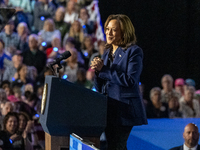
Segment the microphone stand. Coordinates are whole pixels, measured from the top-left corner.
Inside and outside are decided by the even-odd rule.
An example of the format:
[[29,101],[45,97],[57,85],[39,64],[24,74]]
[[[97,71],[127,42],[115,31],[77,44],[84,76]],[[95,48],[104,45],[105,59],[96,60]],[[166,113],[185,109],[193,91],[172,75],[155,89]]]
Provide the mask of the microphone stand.
[[62,67],[60,63],[61,62],[57,63],[58,67],[56,69],[56,73],[53,67],[55,65],[49,64],[48,66],[52,71],[54,76],[59,77],[59,71]]

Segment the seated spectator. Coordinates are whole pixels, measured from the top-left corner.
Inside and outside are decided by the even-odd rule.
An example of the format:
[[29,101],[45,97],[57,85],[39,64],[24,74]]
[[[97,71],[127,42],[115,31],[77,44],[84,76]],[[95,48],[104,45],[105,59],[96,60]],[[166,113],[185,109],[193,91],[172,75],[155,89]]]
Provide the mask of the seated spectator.
[[93,40],[92,42],[92,37],[88,35],[88,36],[85,37],[83,42],[82,53],[84,56],[84,60],[86,68],[88,69],[89,65],[90,67],[89,63],[91,56],[95,53],[97,53],[97,50],[94,49]]
[[89,15],[88,10],[85,8],[81,8],[80,11],[79,15],[79,19],[78,19],[81,24],[83,28],[84,33],[86,34],[90,34],[94,33],[95,25],[94,27],[94,22],[88,19],[90,18]]
[[31,144],[31,146],[39,148],[38,145],[39,147],[38,142],[38,137],[36,133],[36,130],[34,126],[34,122],[32,119],[31,121],[29,117],[26,113],[22,112],[19,112],[18,114],[19,120],[19,124],[18,133],[19,133],[25,138],[27,138],[27,142],[29,143],[29,147]]
[[22,52],[25,51],[28,47],[28,40],[29,30],[26,23],[24,22],[22,22],[18,24],[17,28],[17,32],[20,38],[21,42],[19,48]]
[[33,23],[33,18],[31,4],[31,0],[19,0],[21,1],[13,0],[9,0],[8,4],[13,7],[15,7],[16,11],[15,15],[15,19],[16,25],[21,22],[25,22],[31,27]]
[[168,107],[166,103],[161,102],[161,89],[158,87],[153,87],[155,88],[151,89],[150,93],[150,97],[151,101],[147,104],[146,112],[147,114],[147,118],[166,118],[170,117],[168,115]]
[[60,31],[55,29],[55,25],[53,20],[51,19],[46,19],[44,23],[43,29],[38,33],[39,37],[41,37],[43,42],[46,42],[47,47],[49,47],[51,45],[51,41],[55,38],[57,38],[61,39],[61,36]]
[[70,48],[71,49],[75,48],[77,50],[78,54],[78,62],[83,65],[84,65],[84,62],[83,55],[80,49],[81,47],[80,48],[80,43],[79,42],[77,43],[74,38],[70,37],[66,40],[64,47],[65,47],[65,50],[60,52],[61,53],[65,52],[67,49],[67,52]]
[[168,103],[169,99],[171,99],[172,96],[177,96],[179,98],[182,96],[174,90],[173,87],[173,79],[171,75],[167,74],[166,74],[162,77],[161,81],[162,87],[163,88],[161,92],[161,101],[167,103]]
[[78,15],[75,11],[75,3],[74,2],[70,0],[67,4],[66,9],[65,18],[64,16],[64,21],[71,24],[76,20],[78,19]]
[[[8,80],[9,82],[13,82],[16,78],[17,80],[17,76],[15,76],[17,71],[17,68],[22,65],[23,58],[21,54],[22,53],[15,53],[13,57],[12,58],[12,62],[9,67],[8,65],[5,69],[3,76],[3,80]],[[36,74],[37,76],[37,71],[35,67],[33,66],[28,66],[28,75],[27,77],[32,79],[34,81],[35,79]]]
[[4,47],[4,43],[0,38],[0,74],[3,75],[4,71],[4,69],[10,65],[11,63],[11,57],[5,53]]
[[61,46],[61,42],[60,38],[54,38],[51,42],[51,47],[47,48],[45,52],[48,60],[46,61],[48,61],[57,57],[57,55],[58,51],[62,49]]
[[93,85],[92,82],[86,79],[86,70],[83,68],[79,68],[77,72],[77,81],[75,83],[88,89],[92,89]]
[[17,33],[14,32],[14,23],[13,21],[9,21],[5,26],[4,29],[5,27],[5,32],[1,32],[0,35],[0,39],[2,39],[5,44],[5,51],[7,55],[14,56],[12,55],[16,52],[17,48],[19,51],[20,46],[20,42],[21,42],[19,37]]
[[20,66],[17,70],[17,76],[16,74],[17,78],[16,80],[12,82],[12,87],[15,87],[16,86],[21,88],[22,93],[24,93],[24,88],[25,84],[29,83],[33,84],[34,83],[33,80],[32,80],[29,78],[27,78],[27,66],[23,64],[23,65]]
[[84,39],[84,33],[82,29],[82,27],[79,21],[74,21],[71,26],[68,34],[67,32],[64,38],[63,43],[65,44],[68,38],[69,37],[70,37],[74,38],[77,43],[78,45],[78,43],[82,43]]
[[169,110],[169,118],[182,118],[182,114],[179,110],[179,106],[180,108],[179,103],[178,97],[174,96],[169,100],[168,104]]
[[[60,31],[61,35],[61,41],[63,41],[65,34],[69,32],[70,26],[70,24],[65,22],[64,20],[65,12],[65,8],[61,6],[57,8],[54,19],[55,24],[55,28]],[[62,42],[61,44],[63,44]]]
[[17,103],[17,104],[19,108],[20,109],[17,111],[22,112],[28,113],[27,114],[32,121],[33,119],[33,118],[37,113],[34,108],[37,103],[38,99],[36,94],[34,93],[29,92],[31,91],[26,91],[25,94],[25,102],[20,101],[18,102]]
[[175,80],[175,88],[176,92],[180,94],[182,96],[184,96],[184,88],[185,82],[183,78],[179,78]]
[[193,124],[194,123],[190,123],[186,125],[184,129],[183,136],[184,140],[184,144],[180,146],[169,149],[171,150],[200,150],[200,145],[198,144],[199,138],[199,131],[197,125]]
[[98,44],[98,52],[95,53],[91,55],[89,62],[89,65],[91,65],[91,61],[96,57],[97,57],[101,58],[105,51],[105,46],[106,42],[104,41],[100,41]]
[[56,8],[54,4],[51,2],[53,1],[49,2],[49,0],[41,0],[37,2],[36,1],[34,8],[34,22],[35,32],[37,32],[41,30],[42,30],[44,24],[44,20],[48,19],[49,18],[53,18],[54,14],[55,14]]
[[200,117],[200,107],[199,103],[195,98],[194,100],[194,96],[195,88],[193,86],[189,86],[185,89],[184,100],[185,101],[181,101],[180,104],[180,111],[182,112],[183,116],[183,118],[189,118]]
[[26,141],[27,141],[27,138],[23,138],[23,136],[18,134],[19,119],[17,113],[13,112],[9,112],[5,117],[3,121],[4,130],[0,131],[0,138],[3,142],[2,148],[8,150],[12,149],[13,150],[31,150],[31,144],[29,148],[27,145],[25,147],[25,143],[28,144]]
[[73,49],[69,49],[69,50],[71,54],[71,55],[68,59],[67,58],[63,64],[64,65],[63,70],[62,72],[61,70],[61,75],[63,76],[64,74],[66,78],[67,76],[67,80],[71,82],[75,82],[77,79],[77,74],[78,68],[82,67],[83,66],[79,63],[78,62],[77,57],[78,53],[76,49],[74,47]]
[[37,70],[38,74],[40,74],[42,70],[43,70],[46,65],[46,55],[38,49],[38,36],[34,34],[31,34],[29,37],[29,49],[23,53],[22,52],[23,59],[23,63],[27,65],[28,66],[34,66]]

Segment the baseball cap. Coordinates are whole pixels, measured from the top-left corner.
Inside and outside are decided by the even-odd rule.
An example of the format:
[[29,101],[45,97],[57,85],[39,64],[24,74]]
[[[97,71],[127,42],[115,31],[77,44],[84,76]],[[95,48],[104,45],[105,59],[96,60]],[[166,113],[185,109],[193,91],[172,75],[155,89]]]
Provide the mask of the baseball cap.
[[175,86],[183,86],[185,83],[183,78],[177,78],[175,81]]

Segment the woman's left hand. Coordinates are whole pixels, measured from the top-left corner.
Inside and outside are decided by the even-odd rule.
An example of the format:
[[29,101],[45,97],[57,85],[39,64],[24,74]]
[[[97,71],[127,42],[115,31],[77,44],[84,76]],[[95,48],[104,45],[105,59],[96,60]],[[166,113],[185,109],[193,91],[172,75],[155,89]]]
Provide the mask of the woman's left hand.
[[91,61],[91,65],[90,65],[92,70],[93,69],[96,71],[100,71],[102,69],[103,65],[104,65],[103,60],[98,57],[96,57],[92,60],[94,61]]

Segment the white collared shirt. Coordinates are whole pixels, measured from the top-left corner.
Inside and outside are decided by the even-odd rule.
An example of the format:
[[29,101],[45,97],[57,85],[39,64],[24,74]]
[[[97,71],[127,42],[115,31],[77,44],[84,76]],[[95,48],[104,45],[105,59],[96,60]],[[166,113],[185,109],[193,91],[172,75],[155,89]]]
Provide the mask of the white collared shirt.
[[195,147],[191,148],[188,148],[185,144],[184,142],[183,150],[197,150],[198,143]]

